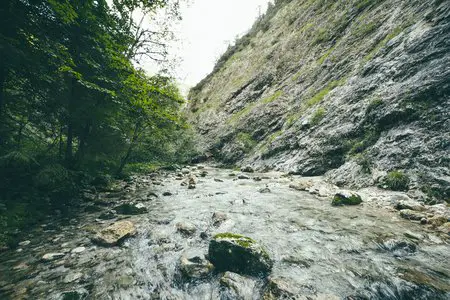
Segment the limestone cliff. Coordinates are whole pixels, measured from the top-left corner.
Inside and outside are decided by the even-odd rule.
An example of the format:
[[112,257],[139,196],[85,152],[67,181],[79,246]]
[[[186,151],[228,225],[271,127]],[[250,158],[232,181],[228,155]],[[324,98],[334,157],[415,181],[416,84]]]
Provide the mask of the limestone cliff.
[[230,165],[251,165],[257,169],[274,169],[305,175],[325,175],[337,185],[361,186],[381,184],[388,172],[400,170],[407,176],[406,187],[417,192],[425,198],[450,199],[449,149],[450,135],[450,1],[433,0],[281,0],[275,2],[246,35],[241,38],[222,57],[211,74],[191,90],[189,97],[188,116],[198,132],[201,150],[211,152],[217,160]]

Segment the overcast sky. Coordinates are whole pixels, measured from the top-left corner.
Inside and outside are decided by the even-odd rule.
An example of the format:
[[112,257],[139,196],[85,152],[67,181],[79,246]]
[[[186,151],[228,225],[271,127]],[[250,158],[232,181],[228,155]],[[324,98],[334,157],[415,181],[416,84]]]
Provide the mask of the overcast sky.
[[[265,13],[269,0],[190,0],[190,4],[182,6],[181,11],[182,20],[178,25],[173,28],[177,38],[177,42],[172,46],[171,50],[172,54],[180,59],[176,67],[175,74],[184,92],[189,88],[193,86],[211,72],[216,61],[226,49],[228,44],[232,43],[238,35],[240,36],[249,30],[259,14]],[[154,68],[149,64],[144,64],[143,67],[150,72],[154,72]]]

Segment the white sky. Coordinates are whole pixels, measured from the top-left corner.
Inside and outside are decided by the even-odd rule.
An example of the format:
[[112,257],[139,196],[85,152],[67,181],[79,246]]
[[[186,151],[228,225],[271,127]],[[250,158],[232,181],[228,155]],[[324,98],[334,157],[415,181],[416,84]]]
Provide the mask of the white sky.
[[[266,10],[269,0],[190,0],[190,5],[182,5],[181,12],[182,20],[178,25],[174,27],[175,35],[177,40],[170,49],[172,56],[176,57],[180,60],[175,69],[175,75],[184,93],[211,72],[217,60],[226,49],[229,43],[233,43],[236,37],[240,36],[250,29],[259,14],[263,14]],[[151,73],[155,70],[151,63],[144,63],[142,67]]]

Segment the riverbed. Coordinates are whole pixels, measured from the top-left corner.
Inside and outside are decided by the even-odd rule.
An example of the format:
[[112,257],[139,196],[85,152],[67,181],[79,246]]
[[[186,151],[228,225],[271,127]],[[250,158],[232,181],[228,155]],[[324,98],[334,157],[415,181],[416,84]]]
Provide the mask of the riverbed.
[[[96,193],[95,205],[86,201],[84,211],[72,219],[58,220],[41,225],[23,237],[24,244],[0,254],[0,299],[229,299],[220,282],[221,273],[216,272],[201,280],[189,280],[180,276],[178,267],[181,256],[207,255],[210,238],[216,233],[231,232],[251,237],[265,248],[275,263],[268,278],[250,278],[255,284],[239,291],[241,299],[262,299],[268,282],[279,283],[296,296],[292,299],[450,299],[450,248],[448,234],[431,230],[417,222],[403,219],[390,205],[388,196],[378,197],[374,188],[362,191],[362,205],[335,207],[331,205],[332,189],[324,182],[316,192],[294,190],[292,186],[300,177],[276,172],[262,173],[247,173],[205,166],[194,166],[183,172],[165,172],[135,176],[131,182],[119,182],[112,190]],[[91,242],[93,232],[118,220],[127,219],[136,225],[138,234],[117,247],[104,247]],[[100,220],[99,215],[120,203],[139,203],[148,209],[147,213],[130,216],[118,215],[112,220]],[[41,259],[45,253],[62,253],[61,257],[45,262]],[[188,188],[188,177],[196,176],[195,188]],[[192,234],[186,235],[179,231],[181,225],[192,229]],[[221,213],[221,222],[213,222],[213,213]]]

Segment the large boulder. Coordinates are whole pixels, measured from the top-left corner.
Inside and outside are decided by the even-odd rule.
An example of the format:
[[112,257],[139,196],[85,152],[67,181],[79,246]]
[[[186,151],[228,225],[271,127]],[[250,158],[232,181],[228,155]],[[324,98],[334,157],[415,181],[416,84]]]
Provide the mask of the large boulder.
[[251,238],[236,234],[230,233],[222,233],[214,236],[209,245],[209,259],[218,270],[235,272],[241,274],[246,274],[256,276],[265,276],[272,270],[273,263],[265,249]]
[[101,230],[97,233],[93,239],[95,243],[105,246],[114,246],[118,244],[125,239],[136,234],[136,229],[133,223],[129,221],[119,221]]
[[343,191],[336,193],[332,201],[332,205],[334,206],[351,205],[358,205],[363,202],[362,201],[361,196],[353,192],[346,191]]

